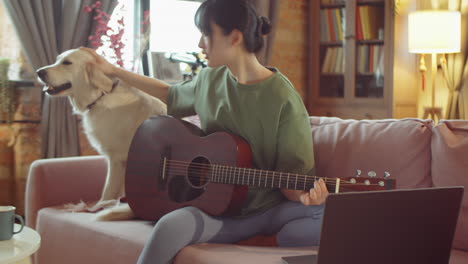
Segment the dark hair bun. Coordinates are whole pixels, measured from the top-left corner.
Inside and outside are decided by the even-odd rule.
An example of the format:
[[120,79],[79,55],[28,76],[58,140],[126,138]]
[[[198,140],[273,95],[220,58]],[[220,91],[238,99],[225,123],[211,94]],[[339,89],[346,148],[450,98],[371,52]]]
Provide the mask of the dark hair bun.
[[268,18],[263,16],[259,16],[260,30],[261,35],[266,35],[270,33],[272,29],[272,26],[269,19]]

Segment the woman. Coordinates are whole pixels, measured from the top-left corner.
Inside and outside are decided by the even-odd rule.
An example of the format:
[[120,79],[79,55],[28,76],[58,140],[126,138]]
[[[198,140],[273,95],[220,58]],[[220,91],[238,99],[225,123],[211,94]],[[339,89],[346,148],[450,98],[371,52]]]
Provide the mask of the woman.
[[[195,79],[171,86],[162,81],[135,74],[113,66],[99,56],[97,63],[107,75],[118,78],[159,98],[168,104],[168,114],[177,117],[183,117],[197,114],[200,118],[202,129],[207,133],[226,131],[243,137],[251,145],[253,165],[257,168],[291,173],[310,174],[314,172],[314,160],[313,147],[308,115],[301,98],[287,78],[274,68],[266,68],[259,63],[255,55],[263,46],[263,36],[271,31],[271,25],[266,17],[258,17],[253,6],[244,0],[206,0],[198,9],[195,16],[195,22],[202,34],[199,45],[208,60],[208,68],[202,69]],[[324,181],[319,179],[310,191],[301,191],[282,189],[250,188],[245,206],[235,215],[228,217],[211,217],[195,207],[187,207],[173,211],[159,219],[155,226],[152,234],[141,254],[138,263],[169,263],[180,249],[190,244],[207,242],[230,243],[245,239],[257,234],[277,234],[277,243],[281,246],[309,246],[318,244],[323,204],[328,194]]]

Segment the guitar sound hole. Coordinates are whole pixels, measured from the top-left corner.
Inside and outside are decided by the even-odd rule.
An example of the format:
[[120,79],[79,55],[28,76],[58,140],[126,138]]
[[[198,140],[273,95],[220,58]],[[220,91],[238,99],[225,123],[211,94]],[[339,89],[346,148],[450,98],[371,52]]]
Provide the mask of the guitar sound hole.
[[204,193],[204,189],[194,188],[186,181],[185,176],[179,175],[172,177],[168,185],[168,194],[171,200],[180,203],[187,202],[193,200],[197,198]]
[[187,175],[189,183],[195,188],[202,188],[206,186],[210,181],[211,167],[209,160],[203,157],[196,157],[191,163],[188,169],[188,173]]

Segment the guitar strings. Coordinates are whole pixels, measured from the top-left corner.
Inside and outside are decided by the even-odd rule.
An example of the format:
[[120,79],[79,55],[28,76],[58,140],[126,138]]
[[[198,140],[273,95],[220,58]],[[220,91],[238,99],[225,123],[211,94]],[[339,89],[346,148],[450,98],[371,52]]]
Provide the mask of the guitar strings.
[[[185,170],[190,167],[195,169],[199,169],[203,170],[198,173],[202,175],[214,170],[216,175],[223,176],[231,177],[232,173],[236,173],[235,169],[239,172],[244,171],[242,174],[248,177],[256,177],[260,176],[262,178],[270,179],[278,177],[273,174],[279,174],[279,172],[270,171],[264,170],[258,170],[250,168],[233,167],[220,165],[212,165],[200,163],[196,163],[180,161],[168,160],[167,159],[166,166],[169,165],[170,168],[175,168],[177,167],[185,171]],[[290,178],[295,178],[307,181],[307,179],[313,178],[316,179],[321,178],[317,176],[296,174],[288,173],[280,173],[286,175],[279,177],[285,179],[288,174]],[[322,178],[327,182],[336,182],[336,179],[326,178]]]
[[[260,170],[249,168],[243,168],[230,166],[206,164],[172,160],[166,160],[166,166],[174,173],[176,169],[180,173],[185,174],[189,167],[201,169],[196,173],[191,173],[189,178],[196,179],[201,179],[201,176],[209,174],[207,173],[215,170],[218,177],[214,177],[214,179],[222,177],[226,180],[226,177],[232,178],[233,177],[232,173],[236,173],[235,170],[239,171],[244,170],[243,175],[249,177],[247,183],[253,182],[255,186],[256,180],[250,181],[250,177],[256,177],[260,176],[265,181],[258,181],[260,184],[263,183],[267,184],[268,180],[274,181],[274,178],[278,178],[278,176],[273,175],[280,172]],[[322,178],[317,176],[295,174],[285,173],[280,173],[288,175],[294,183],[294,178],[296,178],[296,186],[297,183],[305,185],[313,179]],[[340,185],[350,185],[354,186],[359,185],[365,186],[380,185],[378,184],[354,183],[350,181],[340,180]],[[336,178],[323,178],[328,185],[336,185]],[[282,176],[280,178],[283,183],[287,176]],[[239,184],[239,176],[238,178],[237,184]],[[260,175],[256,175],[258,171]],[[231,183],[235,185],[235,182]]]
[[[373,186],[384,187],[377,184],[372,184],[352,183],[341,183],[339,184],[340,188],[340,191],[344,191],[349,190],[354,191],[357,189],[352,189],[348,187],[371,187]],[[252,182],[243,183],[227,182],[214,182],[210,180],[212,179],[208,179],[205,183],[199,185],[195,184],[193,185],[196,186],[203,186],[207,183],[217,183],[226,184],[243,185],[254,186],[265,187],[269,187],[272,185],[264,184],[252,184]],[[307,188],[309,189],[313,187],[301,184],[298,183],[294,189],[299,190],[306,190],[303,188]],[[327,183],[327,189],[333,189],[337,186],[336,181],[333,183]],[[180,176],[180,174],[176,173],[169,173],[169,176]],[[188,176],[189,180],[192,179],[201,179],[198,177],[192,177]],[[294,184],[291,184],[291,186],[286,186],[286,188],[290,187]],[[285,187],[283,186],[278,187],[280,188]],[[271,186],[273,187],[277,187],[278,186]],[[260,183],[264,183],[266,182],[262,182]],[[299,187],[304,187],[302,188]]]
[[[207,177],[207,182],[217,183],[236,184],[242,185],[261,186],[267,187],[275,183],[265,180],[260,181],[254,180],[256,181],[249,180],[245,181],[239,180],[241,181],[229,181],[229,180],[221,182],[217,182],[217,181]],[[340,186],[376,186],[383,187],[382,185],[370,183],[368,184],[362,183],[353,183],[344,181],[340,181]],[[296,184],[296,181],[286,186],[289,187],[294,185],[299,186],[309,185],[312,189],[312,181],[302,180],[298,180]],[[185,173],[187,171],[183,170],[178,172],[173,170],[172,169],[170,174],[169,172],[169,176],[177,176]],[[187,177],[191,180],[198,180],[203,178],[195,175],[191,174]],[[334,182],[326,183],[327,186],[337,186],[336,181],[332,181]],[[282,181],[282,186],[284,186],[284,181]],[[279,181],[276,182],[279,183]]]
[[[262,175],[262,176],[249,173],[246,173],[241,176],[234,176],[228,172],[221,172],[217,171],[215,177],[208,177],[213,180],[222,179],[230,183],[249,182],[261,182],[265,183],[267,181],[271,182],[272,181],[278,181],[284,182],[288,181],[287,177],[270,177]],[[289,179],[290,182],[295,181],[293,182],[302,183],[311,182],[319,177],[314,176],[304,177],[296,177],[294,176]],[[208,175],[208,171],[204,172],[200,171],[196,171],[188,174],[191,179],[200,179],[204,177],[202,176]],[[169,167],[171,173],[185,174],[187,172],[186,168],[180,167],[179,168],[173,167]],[[326,182],[332,183],[336,183],[336,180],[330,180]],[[344,180],[339,182],[345,182]],[[256,178],[261,180],[256,180]]]
[[[200,163],[196,163],[181,161],[171,160],[167,160],[166,164],[168,164],[174,168],[174,165],[180,167],[185,171],[189,167],[195,168],[199,168],[203,170],[200,174],[206,173],[212,170],[215,166],[219,168],[217,174],[218,175],[225,175],[231,177],[231,171],[226,171],[226,169],[234,168],[238,170],[244,170],[244,175],[256,177],[259,176],[263,178],[268,178],[266,179],[277,177],[274,174],[279,172],[263,170],[259,170],[250,168],[243,168],[230,166],[218,165],[213,165]],[[282,174],[289,175],[290,178],[298,177],[296,178],[307,181],[308,179],[312,178],[316,179],[321,178],[326,182],[336,183],[336,178],[328,178],[316,176],[308,175],[304,175],[288,173],[281,173]],[[340,183],[344,183],[357,184],[349,181],[341,180],[340,179]],[[261,175],[256,175],[258,171]],[[171,162],[176,164],[170,164]],[[368,185],[367,183],[362,185]],[[285,175],[281,177],[286,177]]]

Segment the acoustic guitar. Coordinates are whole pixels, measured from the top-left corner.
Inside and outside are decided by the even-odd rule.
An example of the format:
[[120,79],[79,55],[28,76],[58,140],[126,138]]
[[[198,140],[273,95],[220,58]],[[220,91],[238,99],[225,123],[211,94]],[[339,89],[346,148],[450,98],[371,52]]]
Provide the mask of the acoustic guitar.
[[[148,220],[157,220],[162,216],[176,209],[187,206],[194,206],[213,216],[236,214],[246,199],[249,186],[254,186],[268,188],[282,188],[298,190],[309,190],[319,177],[255,169],[251,168],[251,152],[248,143],[238,136],[223,132],[214,133],[205,136],[198,127],[188,122],[168,116],[159,116],[149,118],[138,128],[130,146],[126,170],[125,187],[126,195],[129,205],[137,217]],[[329,192],[381,190],[394,188],[396,182],[392,179],[386,178],[381,179],[373,177],[349,177],[345,178],[324,178]]]

